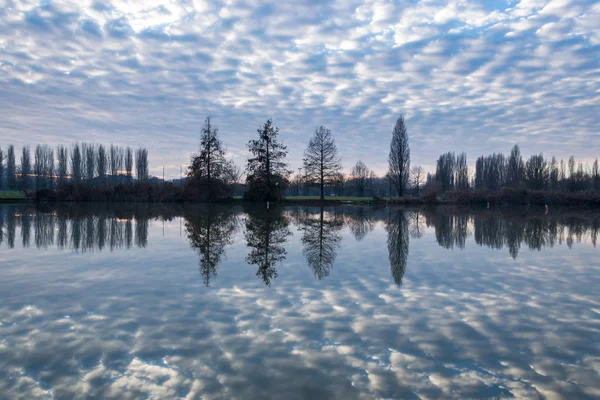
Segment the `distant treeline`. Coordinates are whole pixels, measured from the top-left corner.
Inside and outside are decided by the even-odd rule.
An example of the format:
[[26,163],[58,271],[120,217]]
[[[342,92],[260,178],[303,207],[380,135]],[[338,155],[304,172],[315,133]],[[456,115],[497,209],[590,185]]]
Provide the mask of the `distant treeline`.
[[568,192],[600,191],[600,170],[597,157],[591,166],[581,162],[577,163],[572,155],[565,164],[562,158],[559,163],[554,156],[549,160],[545,159],[543,154],[532,155],[525,163],[522,157],[519,146],[515,144],[508,158],[499,152],[490,155],[477,158],[475,165],[475,172],[472,177],[468,170],[466,153],[456,155],[452,152],[446,153],[438,157],[436,173],[427,175],[425,189],[441,192],[454,191],[466,191],[471,189],[495,192],[505,187],[537,191]]
[[0,190],[6,189],[11,190],[53,189],[59,185],[67,183],[76,184],[83,184],[91,187],[110,184],[131,183],[134,179],[134,164],[135,166],[135,179],[146,182],[149,178],[148,169],[148,150],[142,147],[134,151],[132,148],[83,142],[73,144],[70,148],[63,146],[59,146],[55,149],[47,145],[38,144],[33,150],[28,146],[21,148],[20,163],[16,161],[15,149],[13,145],[8,146],[6,153],[0,148]]

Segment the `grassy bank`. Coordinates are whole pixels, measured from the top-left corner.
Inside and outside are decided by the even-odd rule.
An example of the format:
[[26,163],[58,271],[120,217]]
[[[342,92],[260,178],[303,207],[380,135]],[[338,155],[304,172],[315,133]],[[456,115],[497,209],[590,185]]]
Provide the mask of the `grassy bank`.
[[28,201],[28,200],[24,193],[19,191],[4,191],[0,190],[0,202],[4,203],[17,202],[23,202]]
[[[369,204],[386,205],[391,204],[411,206],[455,204],[460,205],[500,206],[509,205],[526,205],[549,206],[556,205],[600,208],[600,192],[579,192],[575,193],[532,191],[505,188],[496,192],[481,191],[449,192],[440,194],[430,193],[422,196],[393,198],[342,196],[326,196],[324,201],[320,200],[319,196],[289,196],[283,199],[281,203],[290,204],[340,205],[347,204],[365,205]],[[80,202],[179,202],[202,203],[201,199],[188,195],[179,187],[170,184],[158,185],[151,185],[143,183],[138,183],[133,185],[119,185],[113,188],[65,186],[56,190],[42,190],[30,193],[31,199],[38,202],[53,202],[57,201]],[[15,191],[0,191],[0,201],[6,202],[27,201],[23,193]],[[239,196],[219,199],[219,203],[243,203],[248,202]]]

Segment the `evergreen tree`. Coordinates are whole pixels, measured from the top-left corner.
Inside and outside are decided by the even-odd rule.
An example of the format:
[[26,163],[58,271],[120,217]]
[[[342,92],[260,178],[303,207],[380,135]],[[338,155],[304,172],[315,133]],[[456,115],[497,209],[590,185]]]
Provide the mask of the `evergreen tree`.
[[284,161],[287,155],[287,147],[280,143],[278,140],[279,129],[272,124],[272,120],[268,119],[263,126],[257,129],[258,139],[248,141],[248,147],[252,157],[247,161],[246,174],[246,182],[248,186],[246,197],[250,199],[267,201],[279,199],[287,186],[290,171],[287,170],[287,165]]

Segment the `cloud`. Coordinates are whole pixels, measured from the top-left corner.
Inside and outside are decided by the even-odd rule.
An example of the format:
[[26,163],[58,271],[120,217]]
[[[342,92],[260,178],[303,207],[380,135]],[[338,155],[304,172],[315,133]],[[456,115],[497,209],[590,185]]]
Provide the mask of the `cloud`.
[[56,144],[84,140],[149,147],[151,172],[158,173],[164,163],[168,177],[178,177],[180,164],[186,164],[197,143],[198,126],[208,114],[213,117],[231,154],[240,165],[245,162],[245,144],[254,134],[255,127],[272,116],[290,150],[291,167],[299,165],[312,126],[326,124],[334,133],[348,170],[359,158],[381,173],[385,168],[388,142],[396,117],[406,114],[414,162],[431,169],[437,156],[444,151],[466,151],[472,161],[481,154],[508,149],[518,141],[525,154],[542,152],[565,159],[572,154],[587,161],[599,155],[590,143],[597,139],[599,93],[597,89],[600,8],[592,1],[536,0],[480,2],[474,1],[338,1],[325,4],[312,1],[262,3],[246,0],[222,2],[191,1],[187,2],[37,2],[8,0],[0,15],[0,96],[2,100],[0,141],[19,145],[41,143]]

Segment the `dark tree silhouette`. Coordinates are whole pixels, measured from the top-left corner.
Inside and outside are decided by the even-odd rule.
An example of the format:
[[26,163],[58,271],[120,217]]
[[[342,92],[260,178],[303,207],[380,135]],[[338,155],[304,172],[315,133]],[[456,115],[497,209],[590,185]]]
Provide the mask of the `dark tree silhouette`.
[[272,120],[268,119],[263,126],[256,130],[260,138],[253,140],[249,140],[248,147],[252,157],[247,161],[246,174],[246,182],[248,186],[248,190],[246,193],[246,198],[256,200],[270,201],[279,199],[286,188],[290,171],[287,170],[287,165],[284,161],[287,155],[287,148],[278,141],[279,129],[272,124]]
[[310,139],[309,144],[304,154],[304,167],[306,175],[311,182],[319,185],[320,191],[320,199],[324,201],[324,186],[333,183],[341,171],[341,162],[336,145],[330,130],[321,125],[315,131],[314,136]]
[[389,175],[393,182],[397,190],[399,196],[403,196],[409,181],[410,167],[410,151],[407,132],[403,116],[401,116],[396,122],[392,135],[392,140],[390,146],[390,151],[388,159],[389,169]]
[[27,145],[22,148],[21,162],[20,173],[20,181],[21,189],[30,189],[30,176],[32,172],[31,165],[31,156],[30,149]]
[[246,258],[246,263],[259,266],[256,275],[261,278],[266,285],[270,286],[271,280],[277,278],[277,272],[276,265],[284,261],[287,253],[284,247],[288,237],[291,233],[288,227],[289,222],[280,209],[276,208],[268,210],[252,210],[248,212],[245,225],[246,229],[245,236],[250,251]]
[[367,187],[368,189],[370,179],[372,174],[371,170],[364,164],[360,159],[353,168],[351,174],[352,179],[356,189],[358,196],[364,197]]
[[594,188],[595,191],[600,191],[600,169],[599,165],[598,158],[596,158],[593,164],[592,171],[592,176]]
[[17,179],[16,162],[14,146],[13,145],[9,145],[7,153],[6,175],[7,181],[7,187],[12,190],[17,189]]
[[351,232],[356,240],[359,241],[363,240],[375,227],[375,221],[373,217],[373,210],[369,208],[361,207],[355,207],[357,208],[352,208],[346,211],[346,221],[349,227]]
[[148,153],[147,149],[143,148],[139,148],[136,152],[136,176],[138,181],[144,181],[149,178],[148,161]]
[[306,258],[309,265],[312,269],[315,276],[320,280],[328,276],[333,267],[336,256],[336,250],[340,247],[341,237],[339,232],[343,226],[343,219],[330,215],[325,218],[323,206],[319,210],[316,216],[308,213],[300,220],[302,233],[303,253]]
[[72,147],[71,154],[71,178],[74,183],[80,183],[82,179],[83,175],[83,159],[80,147],[78,143],[74,143]]
[[5,166],[4,161],[5,157],[2,149],[0,147],[0,190],[3,189],[4,189],[4,178]]
[[98,178],[102,181],[106,178],[106,174],[108,167],[108,155],[106,150],[104,146],[100,144],[97,151],[96,155],[97,159],[96,160],[97,174]]
[[532,155],[526,164],[525,169],[525,175],[528,186],[532,189],[536,190],[540,190],[544,189],[547,185],[549,178],[549,173],[547,164],[542,153],[538,155]]
[[211,119],[207,117],[201,132],[199,153],[193,155],[191,161],[188,174],[188,179],[186,183],[186,190],[193,193],[194,197],[210,200],[214,200],[228,194],[228,188],[226,182],[228,179],[230,170],[234,166],[229,164],[225,158],[225,153],[222,142],[218,137],[218,129],[211,125]]
[[407,218],[404,212],[400,210],[395,210],[389,209],[389,213],[386,228],[388,234],[387,243],[392,276],[396,285],[400,286],[405,273],[409,249],[409,244],[408,223]]
[[512,149],[506,165],[507,170],[506,175],[506,180],[508,185],[513,187],[519,184],[524,180],[525,174],[524,163],[521,154],[519,146],[515,145]]
[[209,206],[198,209],[194,209],[195,213],[185,213],[186,222],[185,226],[187,237],[190,242],[191,247],[197,250],[200,256],[199,264],[200,272],[203,277],[204,283],[208,288],[211,279],[217,276],[217,267],[221,262],[225,256],[225,247],[233,243],[233,237],[238,227],[238,219],[230,208]]
[[57,151],[57,167],[56,174],[60,183],[64,183],[66,181],[68,174],[68,151],[66,147],[62,146],[58,146]]
[[[416,195],[420,195],[420,189],[423,184],[424,178],[425,178],[425,174],[424,169],[420,166],[416,166],[412,168],[411,173],[412,177],[413,185],[415,189]],[[387,182],[391,182],[390,178],[389,171],[385,178]],[[390,198],[391,196],[391,187],[390,189]]]
[[132,178],[133,164],[133,152],[131,148],[127,147],[125,151],[124,162],[124,166],[126,174],[127,177],[131,179]]
[[436,167],[436,172],[435,176],[440,188],[443,193],[454,188],[455,184],[455,177],[456,157],[453,152],[449,152],[439,156]]

